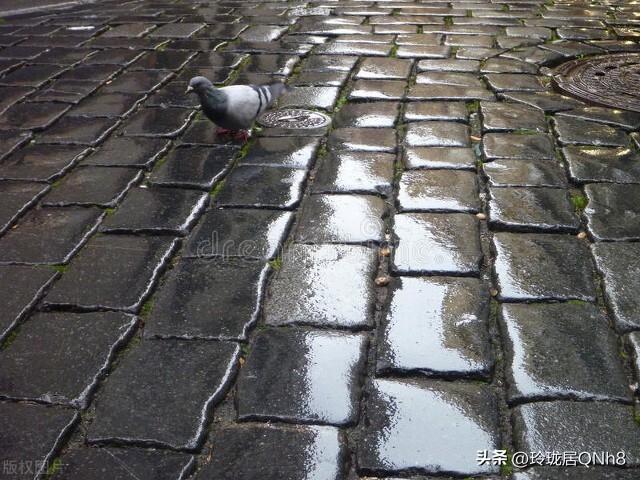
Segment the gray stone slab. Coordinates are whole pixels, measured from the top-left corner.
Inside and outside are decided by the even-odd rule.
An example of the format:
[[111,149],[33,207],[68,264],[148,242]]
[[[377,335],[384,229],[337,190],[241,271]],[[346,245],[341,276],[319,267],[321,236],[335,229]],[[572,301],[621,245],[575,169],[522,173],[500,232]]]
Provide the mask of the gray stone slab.
[[503,131],[523,129],[532,130],[543,132],[547,131],[547,125],[544,113],[537,109],[523,104],[509,103],[481,102],[482,125],[484,131]]
[[595,301],[595,287],[593,281],[593,266],[586,242],[571,236],[559,234],[531,234],[497,233],[494,237],[494,247],[497,254],[494,267],[500,292],[498,297],[504,301],[580,300]]
[[468,278],[424,277],[418,278],[401,277],[393,291],[389,310],[386,315],[377,345],[377,372],[382,374],[389,373],[417,373],[453,377],[486,377],[493,365],[487,324],[489,300],[488,290],[477,280]]
[[407,169],[437,169],[460,170],[471,170],[475,172],[477,160],[472,148],[454,147],[413,147],[404,149],[404,162]]
[[305,243],[326,244],[330,243],[351,244],[360,244],[383,241],[385,232],[384,219],[387,215],[387,206],[381,198],[375,196],[355,195],[311,195],[305,202],[300,215],[294,240],[299,243]]
[[88,242],[76,259],[71,264],[63,276],[55,285],[45,299],[46,304],[55,306],[74,307],[87,310],[114,309],[136,312],[144,302],[175,248],[176,240],[168,238],[121,235],[98,235]]
[[185,235],[195,223],[206,207],[210,197],[205,193],[183,189],[165,188],[148,188],[139,187],[131,190],[114,213],[108,216],[100,227],[100,231],[123,233],[121,232]]
[[575,213],[573,205],[566,190],[555,188],[521,188],[491,188],[489,204],[489,221],[492,226],[497,229],[520,231],[559,231],[576,232],[580,227],[580,219]]
[[339,96],[340,91],[339,87],[329,87],[301,86],[291,90],[287,93],[285,93],[278,100],[278,108],[290,107],[311,108],[319,108],[327,110],[331,110],[334,106]]
[[113,137],[104,142],[97,150],[83,160],[82,164],[86,165],[107,166],[114,166],[145,168],[150,168],[166,152],[170,145],[168,140],[164,139],[139,138],[123,137]]
[[401,211],[466,212],[477,212],[480,207],[478,195],[478,187],[475,173],[457,170],[409,170],[402,174],[399,184],[398,202]]
[[[347,454],[345,444],[337,428],[325,426],[295,426],[260,424],[236,424],[214,429],[212,436],[213,447],[217,453],[210,460],[196,475],[196,480],[205,480],[213,478],[221,480],[254,480],[258,478],[265,480],[298,480],[302,472],[320,480],[344,480],[344,464]],[[277,461],[273,461],[276,451],[287,451]]]
[[331,132],[328,140],[330,148],[335,151],[347,150],[352,151],[383,152],[395,152],[396,148],[396,133],[394,129],[388,128],[372,129],[374,128],[339,128]]
[[514,91],[524,91],[528,92],[543,91],[546,89],[545,88],[537,76],[524,74],[502,73],[493,73],[485,75],[485,78],[491,88],[497,92]]
[[324,157],[321,162],[312,186],[313,193],[353,193],[390,195],[392,189],[395,155],[386,153],[372,152],[336,152]]
[[447,214],[413,213],[395,215],[394,233],[400,239],[394,253],[393,268],[397,273],[421,273],[451,275],[477,275],[479,271],[482,255],[480,244],[478,220],[474,216],[463,214]]
[[355,78],[360,79],[404,79],[408,77],[410,73],[412,64],[411,60],[405,60],[397,58],[365,58],[361,63]]
[[[621,451],[625,452],[626,467],[637,467],[640,461],[640,426],[634,420],[632,407],[615,403],[593,402],[552,401],[527,404],[514,408],[512,414],[514,425],[514,442],[516,450],[525,451],[533,451],[608,452],[612,453]],[[592,464],[599,464],[596,458],[592,456]]]
[[405,138],[405,142],[408,146],[415,147],[468,147],[470,144],[470,134],[469,127],[461,123],[453,122],[427,121],[429,122],[412,122],[407,126]]
[[477,450],[491,450],[497,447],[499,442],[496,400],[490,388],[483,385],[436,381],[418,381],[375,379],[372,383],[367,403],[366,416],[359,433],[361,437],[356,445],[359,470],[363,473],[382,475],[397,473],[407,473],[439,474],[446,472],[461,476],[497,472],[497,465],[479,465],[476,459]]
[[178,338],[226,339],[241,340],[245,339],[248,331],[257,319],[258,313],[267,271],[265,264],[258,260],[221,258],[206,258],[204,259],[182,259],[174,266],[155,295],[149,317],[146,321],[145,336],[152,336]]
[[398,117],[400,104],[397,102],[383,102],[357,103],[350,102],[343,106],[335,116],[334,120],[334,124],[337,128],[348,127],[364,128],[368,127],[383,128],[383,127],[390,128],[394,126]]
[[408,122],[411,121],[460,121],[464,122],[468,120],[469,113],[464,103],[460,102],[440,102],[435,101],[431,102],[411,102],[405,105],[404,120]]
[[163,137],[174,138],[184,131],[195,114],[196,113],[187,109],[172,107],[165,108],[145,108],[141,109],[126,120],[123,132],[125,136],[154,137]]
[[40,313],[33,316],[21,327],[19,333],[9,346],[2,350],[0,373],[0,396],[16,400],[28,400],[86,408],[99,379],[106,373],[115,351],[125,343],[136,323],[135,318],[121,313],[111,312],[96,312],[83,314],[67,313]]
[[48,192],[49,187],[40,183],[23,182],[15,181],[0,181],[0,234],[3,233],[11,227],[19,217],[32,208],[43,195]]
[[368,101],[379,100],[400,100],[404,98],[405,94],[406,82],[393,80],[361,80],[355,81],[349,95],[349,100],[364,100]]
[[38,473],[42,472],[55,465],[54,460],[56,455],[63,443],[64,439],[79,418],[79,414],[72,410],[46,407],[41,405],[3,402],[0,406],[0,427],[3,433],[2,448],[0,455],[0,460],[6,467],[11,477],[22,480],[35,478]]
[[77,163],[88,150],[83,147],[48,145],[29,145],[4,159],[0,164],[0,178],[18,180],[50,181],[64,174]]
[[640,285],[640,243],[619,243],[597,243],[592,246],[592,251],[594,255],[597,267],[603,277],[605,298],[612,312],[616,330],[623,332],[640,328],[640,299],[636,293]]
[[104,215],[100,209],[96,208],[68,207],[47,207],[32,210],[28,213],[11,229],[0,239],[0,263],[47,264],[60,264],[67,263],[95,230]]
[[503,133],[491,133],[483,135],[483,152],[487,159],[498,159],[502,158],[530,160],[549,159],[554,159],[554,151],[552,139],[547,135],[537,133],[535,134]]
[[[281,420],[298,423],[316,423],[340,426],[356,424],[360,394],[360,378],[364,370],[366,341],[364,335],[315,330],[269,329],[260,332],[251,345],[251,350],[247,361],[243,366],[238,382],[238,414],[240,420]],[[325,389],[326,384],[331,386],[330,396]],[[282,375],[283,370],[291,373],[287,375]]]
[[547,91],[548,92],[506,92],[502,94],[503,98],[511,101],[523,103],[539,109],[547,113],[551,113],[578,108],[585,105],[574,98]]
[[106,138],[118,125],[118,119],[100,118],[96,118],[88,122],[83,117],[77,117],[65,116],[37,137],[37,143],[47,143],[69,145],[79,145],[96,146]]
[[173,340],[146,340],[136,346],[122,360],[96,398],[96,417],[89,427],[88,438],[89,443],[115,442],[154,445],[172,448],[193,449],[200,445],[205,435],[205,427],[211,407],[222,399],[237,363],[240,348],[234,343]]
[[346,328],[360,328],[372,325],[372,312],[374,301],[373,277],[377,266],[376,250],[361,246],[327,245],[306,245],[294,244],[284,252],[282,266],[271,282],[265,301],[264,315],[266,323],[270,325],[302,324]]
[[586,121],[577,118],[557,116],[554,120],[555,129],[558,135],[559,141],[563,144],[581,144],[601,146],[627,146],[629,142],[629,138],[623,130],[607,125],[594,122]]
[[567,303],[552,304],[505,304],[502,308],[501,321],[506,354],[506,376],[508,387],[508,400],[513,403],[556,399],[630,401],[631,394],[618,350],[617,337],[609,328],[607,319],[594,305],[586,303],[571,304]]
[[568,117],[581,119],[605,124],[617,127],[621,127],[626,129],[633,130],[640,128],[640,115],[636,112],[607,108],[608,107],[588,106],[567,111],[559,112],[557,117]]
[[588,228],[591,234],[598,240],[640,240],[640,186],[636,185],[612,184],[590,184],[585,187],[588,204],[584,211],[587,218]]
[[632,149],[627,147],[568,146],[567,146],[562,149],[569,167],[569,172],[572,180],[578,183],[604,182],[621,183],[640,183],[640,155]]
[[517,159],[502,159],[484,163],[482,167],[484,172],[488,179],[489,185],[500,187],[566,187],[567,183],[567,177],[563,166],[558,162],[546,160],[535,160],[521,161]]
[[306,169],[310,168],[320,143],[318,139],[298,137],[260,137],[251,146],[247,154],[239,160],[239,164],[244,165],[277,166]]
[[0,115],[0,130],[7,130],[17,129],[21,130],[41,130],[50,126],[68,110],[70,106],[61,103],[47,102],[32,103],[25,102],[14,105]]
[[480,86],[465,86],[442,84],[418,84],[411,87],[406,95],[408,100],[455,101],[495,100],[495,95],[490,91],[484,87]]

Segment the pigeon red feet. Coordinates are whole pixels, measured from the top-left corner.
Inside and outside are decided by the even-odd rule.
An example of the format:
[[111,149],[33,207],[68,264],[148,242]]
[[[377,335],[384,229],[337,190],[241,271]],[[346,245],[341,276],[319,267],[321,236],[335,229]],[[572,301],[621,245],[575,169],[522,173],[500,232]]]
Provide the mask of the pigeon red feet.
[[239,140],[246,143],[248,141],[250,134],[251,133],[247,130],[240,130],[234,133],[234,139]]
[[240,140],[244,142],[248,140],[250,134],[248,130],[232,130],[219,127],[216,130],[217,135],[222,136],[229,136],[236,140]]

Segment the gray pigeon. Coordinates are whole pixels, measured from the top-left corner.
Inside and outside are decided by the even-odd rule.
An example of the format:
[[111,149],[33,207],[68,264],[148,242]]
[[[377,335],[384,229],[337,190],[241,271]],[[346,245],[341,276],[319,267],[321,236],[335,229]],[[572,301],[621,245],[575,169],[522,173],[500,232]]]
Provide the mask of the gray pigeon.
[[204,114],[219,127],[218,132],[223,134],[236,132],[246,139],[249,130],[258,116],[262,114],[288,88],[282,83],[275,83],[268,85],[236,85],[219,88],[214,87],[206,77],[198,76],[191,79],[187,88],[186,93],[194,92],[198,95]]

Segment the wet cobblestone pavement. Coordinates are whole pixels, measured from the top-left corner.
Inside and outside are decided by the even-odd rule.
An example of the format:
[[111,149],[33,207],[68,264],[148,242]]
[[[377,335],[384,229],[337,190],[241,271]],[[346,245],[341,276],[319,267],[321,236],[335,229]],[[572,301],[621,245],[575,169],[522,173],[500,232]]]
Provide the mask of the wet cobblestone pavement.
[[[640,479],[640,299],[640,114],[596,105],[560,93],[553,84],[553,68],[568,60],[640,50],[640,5],[630,1],[529,0],[135,1],[97,3],[1,20],[0,33],[0,478],[108,479],[361,480],[410,478],[609,479]],[[333,123],[311,129],[257,128],[248,144],[219,135],[184,92],[189,79],[199,73],[219,85],[281,79],[296,87],[280,99],[279,106],[322,111]],[[533,457],[526,467],[510,456],[515,452],[608,452],[616,460],[596,458],[588,469],[565,457]],[[498,461],[477,461],[483,452]]]

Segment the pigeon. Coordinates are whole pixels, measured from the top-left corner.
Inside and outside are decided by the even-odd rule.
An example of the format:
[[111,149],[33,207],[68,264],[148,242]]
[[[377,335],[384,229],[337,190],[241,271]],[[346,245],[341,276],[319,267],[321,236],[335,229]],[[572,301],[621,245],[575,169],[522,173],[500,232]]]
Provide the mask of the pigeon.
[[215,124],[220,128],[216,131],[220,134],[232,134],[246,141],[249,135],[248,131],[258,116],[271,106],[278,97],[288,89],[284,83],[276,83],[265,85],[238,85],[216,88],[206,77],[196,76],[191,79],[185,93],[194,92],[198,96],[204,114]]

